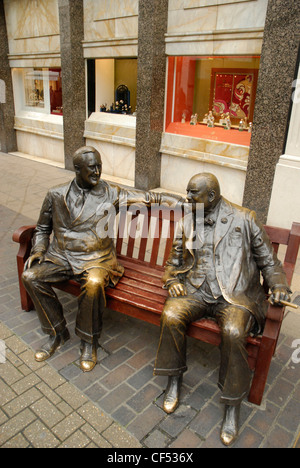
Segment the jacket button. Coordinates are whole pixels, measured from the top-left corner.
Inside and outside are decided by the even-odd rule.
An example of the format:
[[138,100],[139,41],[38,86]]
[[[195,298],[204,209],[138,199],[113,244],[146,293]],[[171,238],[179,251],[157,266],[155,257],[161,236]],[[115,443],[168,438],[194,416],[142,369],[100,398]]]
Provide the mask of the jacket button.
[[227,224],[228,223],[228,219],[226,218],[222,218],[221,221],[223,224]]

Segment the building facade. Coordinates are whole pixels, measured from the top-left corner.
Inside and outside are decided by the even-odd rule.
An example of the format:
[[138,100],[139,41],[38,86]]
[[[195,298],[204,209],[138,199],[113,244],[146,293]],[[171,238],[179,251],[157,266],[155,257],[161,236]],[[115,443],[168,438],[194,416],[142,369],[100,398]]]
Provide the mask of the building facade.
[[289,228],[294,220],[300,222],[300,83],[299,64],[300,14],[295,0],[17,0],[0,0],[1,60],[0,91],[1,151],[72,169],[72,153],[83,144],[95,146],[102,154],[104,176],[143,189],[161,189],[184,193],[189,178],[200,171],[212,172],[219,178],[224,196],[235,202],[256,210],[263,222]]

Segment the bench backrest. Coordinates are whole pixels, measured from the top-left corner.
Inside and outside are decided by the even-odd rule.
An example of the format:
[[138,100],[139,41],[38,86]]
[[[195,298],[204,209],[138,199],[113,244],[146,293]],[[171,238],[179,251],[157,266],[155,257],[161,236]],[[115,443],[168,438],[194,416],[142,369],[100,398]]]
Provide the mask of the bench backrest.
[[[116,246],[118,255],[134,258],[144,263],[148,263],[153,268],[163,269],[164,266],[169,256],[172,246],[177,224],[182,215],[181,211],[170,209],[166,207],[160,207],[156,206],[149,208],[142,207],[139,209],[125,209],[120,211],[118,223],[118,233]],[[275,252],[278,253],[279,247],[281,245],[287,246],[284,257],[283,264],[290,285],[298,255],[300,242],[300,223],[293,223],[292,230],[269,226],[265,226],[266,231],[272,243]]]
[[173,210],[166,207],[159,207],[155,205],[150,208],[141,207],[140,209],[135,209],[121,210],[119,215],[118,226],[118,233],[116,247],[118,255],[134,258],[144,263],[146,263],[153,268],[162,269],[168,258],[173,242],[176,226],[182,215],[180,210]]

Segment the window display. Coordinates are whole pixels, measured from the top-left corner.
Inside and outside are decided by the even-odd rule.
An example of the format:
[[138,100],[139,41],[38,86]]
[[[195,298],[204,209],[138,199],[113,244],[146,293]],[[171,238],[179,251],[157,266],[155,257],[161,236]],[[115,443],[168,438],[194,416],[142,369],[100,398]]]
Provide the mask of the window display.
[[117,59],[98,59],[88,61],[88,112],[89,116],[93,112],[104,112],[122,114],[135,114],[137,97],[137,58],[119,58]]
[[168,57],[167,93],[166,104],[165,129],[166,133],[172,133],[245,145],[250,145],[253,116],[260,57],[240,57],[236,56],[192,57]]
[[44,88],[43,69],[36,69],[30,70],[30,69],[24,72],[24,78],[25,100],[25,106],[31,107],[35,107],[44,108],[45,103],[44,102]]
[[13,70],[14,90],[16,105],[17,109],[42,113],[61,115],[63,114],[62,93],[62,87],[61,68],[18,68]]

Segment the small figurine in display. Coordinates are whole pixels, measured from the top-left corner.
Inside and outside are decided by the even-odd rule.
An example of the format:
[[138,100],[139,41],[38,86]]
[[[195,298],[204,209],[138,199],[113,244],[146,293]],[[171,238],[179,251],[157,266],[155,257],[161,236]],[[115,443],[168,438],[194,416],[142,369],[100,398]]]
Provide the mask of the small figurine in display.
[[247,127],[246,126],[244,119],[241,119],[239,123],[239,131],[245,131],[243,130]]
[[221,114],[221,116],[219,120],[219,124],[223,126],[226,124],[225,115],[223,114]]
[[207,126],[212,128],[214,127],[214,123],[215,119],[213,115],[212,111],[209,111],[208,117]]
[[194,114],[191,116],[190,125],[197,125],[198,121],[198,114],[196,114],[198,113]]
[[182,117],[181,123],[186,123],[186,114],[184,113],[183,112]]
[[252,132],[253,124],[251,121],[249,124],[248,132],[251,133]]
[[230,115],[228,112],[226,115],[224,129],[226,130],[230,130],[231,128],[231,124]]
[[208,120],[208,114],[205,114],[204,118],[203,119],[203,123],[206,124],[207,124]]

